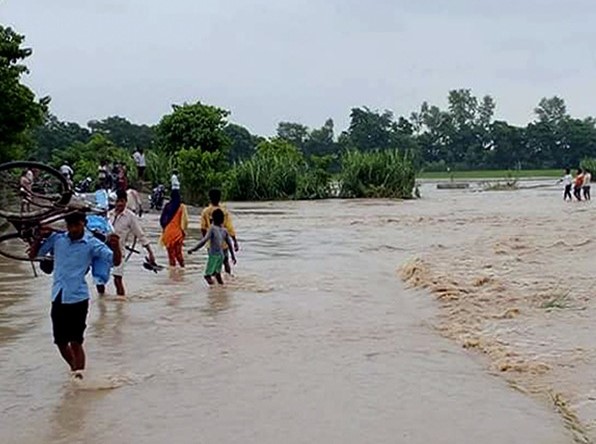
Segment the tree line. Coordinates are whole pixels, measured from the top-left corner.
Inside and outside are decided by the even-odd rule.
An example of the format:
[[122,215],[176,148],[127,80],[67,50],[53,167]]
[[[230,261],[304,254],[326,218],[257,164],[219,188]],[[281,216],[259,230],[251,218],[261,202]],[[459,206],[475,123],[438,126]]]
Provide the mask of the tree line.
[[0,26],[0,161],[15,159],[33,159],[54,164],[69,161],[80,175],[92,174],[102,158],[132,164],[131,153],[138,148],[144,148],[149,154],[153,181],[162,181],[176,164],[199,187],[222,180],[222,175],[232,167],[264,153],[288,153],[288,145],[299,153],[307,167],[323,170],[328,174],[339,172],[346,153],[354,152],[369,153],[387,150],[406,152],[415,169],[431,171],[478,169],[531,169],[575,167],[585,158],[596,157],[596,119],[589,117],[581,119],[570,116],[563,99],[556,97],[542,99],[536,107],[534,120],[524,127],[493,118],[497,102],[491,96],[477,97],[468,89],[450,90],[445,109],[425,102],[408,116],[395,116],[391,110],[375,110],[364,106],[351,108],[348,128],[337,133],[333,119],[328,119],[318,128],[310,128],[298,122],[279,122],[276,133],[272,138],[254,134],[245,127],[229,120],[230,112],[222,108],[199,102],[173,105],[172,110],[153,125],[137,124],[122,116],[113,116],[91,121],[84,125],[63,121],[51,114],[49,97],[38,98],[21,80],[28,71],[23,61],[31,55],[31,49],[23,47],[24,37],[11,29]]

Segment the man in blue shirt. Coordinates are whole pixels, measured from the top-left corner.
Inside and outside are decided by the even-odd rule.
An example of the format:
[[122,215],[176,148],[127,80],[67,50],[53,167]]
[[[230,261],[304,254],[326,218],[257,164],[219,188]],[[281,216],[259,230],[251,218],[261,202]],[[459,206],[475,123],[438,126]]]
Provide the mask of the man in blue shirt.
[[120,263],[121,257],[117,238],[109,238],[109,246],[97,239],[85,229],[85,213],[74,213],[65,217],[68,232],[51,234],[44,242],[32,245],[30,253],[31,257],[53,255],[54,259],[54,279],[52,291],[52,304],[51,313],[54,341],[64,359],[70,367],[75,379],[82,379],[85,366],[85,354],[83,345],[89,301],[89,292],[85,279],[86,275],[91,268],[94,273],[108,274],[112,265]]

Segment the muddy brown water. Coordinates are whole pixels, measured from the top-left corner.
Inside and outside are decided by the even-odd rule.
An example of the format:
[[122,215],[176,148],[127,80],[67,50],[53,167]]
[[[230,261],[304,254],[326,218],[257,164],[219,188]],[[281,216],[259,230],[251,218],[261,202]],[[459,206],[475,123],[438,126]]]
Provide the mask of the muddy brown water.
[[[504,379],[489,374],[485,360],[437,334],[433,326],[438,304],[428,292],[405,289],[396,271],[399,265],[439,243],[457,242],[438,227],[427,231],[396,224],[406,216],[411,221],[431,215],[476,213],[478,203],[487,198],[506,210],[516,198],[459,191],[442,192],[425,185],[423,200],[406,202],[378,201],[343,201],[231,204],[241,244],[236,275],[225,288],[208,289],[200,277],[205,260],[204,250],[190,257],[187,270],[152,273],[141,269],[141,258],[133,257],[128,264],[125,278],[130,296],[126,302],[93,297],[87,329],[88,373],[83,386],[72,386],[67,370],[52,345],[49,316],[50,279],[45,276],[33,279],[29,265],[0,260],[0,442],[5,443],[317,443],[564,443],[573,442],[561,419],[550,407],[509,387]],[[148,214],[142,221],[154,240],[157,236],[157,216]],[[193,216],[191,236],[198,236],[198,218]],[[538,201],[546,190],[531,191]],[[158,249],[158,259],[165,264],[165,253]]]

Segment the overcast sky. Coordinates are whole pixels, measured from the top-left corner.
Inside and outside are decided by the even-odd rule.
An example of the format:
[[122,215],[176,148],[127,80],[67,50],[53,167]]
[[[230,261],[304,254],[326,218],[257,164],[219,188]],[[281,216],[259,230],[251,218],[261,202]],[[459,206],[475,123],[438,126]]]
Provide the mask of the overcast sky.
[[410,115],[424,100],[443,106],[449,89],[471,88],[476,95],[492,94],[497,101],[497,117],[522,125],[532,119],[532,110],[543,96],[559,95],[566,99],[570,112],[576,116],[596,115],[596,0],[579,0],[261,0],[0,0],[0,23],[14,27],[34,50],[26,82],[39,94],[52,96],[51,111],[62,119],[85,123],[89,120],[118,114],[138,123],[156,123],[162,115],[169,112],[171,104],[199,100],[231,110],[231,119],[260,134],[272,134],[280,120],[301,122],[312,127],[321,126],[326,118],[333,117],[339,131],[347,125],[350,107],[365,105],[375,109],[391,109],[398,115]]

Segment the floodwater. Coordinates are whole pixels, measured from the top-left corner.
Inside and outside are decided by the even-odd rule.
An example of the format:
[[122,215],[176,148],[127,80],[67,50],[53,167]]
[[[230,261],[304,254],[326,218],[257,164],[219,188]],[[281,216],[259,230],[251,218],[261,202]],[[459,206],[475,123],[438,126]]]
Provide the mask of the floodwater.
[[[537,208],[555,197],[552,190],[547,197],[537,191],[504,194],[463,191],[437,191],[426,185],[421,201],[341,201],[231,204],[241,245],[235,276],[224,288],[208,289],[201,279],[205,251],[189,257],[187,270],[152,273],[141,268],[141,258],[133,258],[127,265],[126,282],[129,294],[127,302],[92,297],[86,340],[89,367],[83,386],[72,385],[66,368],[52,344],[49,314],[50,279],[46,276],[33,279],[29,264],[0,261],[0,443],[11,443],[313,443],[568,443],[574,441],[561,416],[548,404],[511,388],[506,380],[488,372],[486,359],[438,333],[436,326],[441,307],[429,290],[407,289],[396,270],[414,258],[433,253],[437,245],[448,246],[477,233],[449,225],[415,223],[431,216],[477,214],[478,206],[510,212],[515,200],[535,196]],[[150,214],[142,220],[153,239],[157,239],[157,218]],[[191,238],[198,235],[198,216],[192,217]],[[158,259],[165,264],[165,253],[158,250]]]

